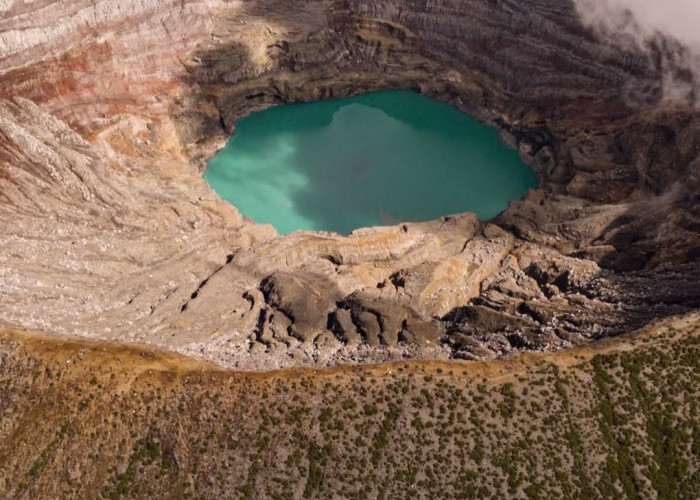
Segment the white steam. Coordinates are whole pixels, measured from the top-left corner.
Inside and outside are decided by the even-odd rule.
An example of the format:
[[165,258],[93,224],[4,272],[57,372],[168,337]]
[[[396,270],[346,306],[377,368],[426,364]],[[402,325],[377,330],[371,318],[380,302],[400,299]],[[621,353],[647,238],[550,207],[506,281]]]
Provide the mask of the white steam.
[[700,79],[700,0],[573,0],[583,23],[595,29],[602,35],[628,48],[633,47],[647,51],[653,45],[664,47],[662,61],[664,85],[664,100],[668,102],[700,104],[700,96],[698,90]]

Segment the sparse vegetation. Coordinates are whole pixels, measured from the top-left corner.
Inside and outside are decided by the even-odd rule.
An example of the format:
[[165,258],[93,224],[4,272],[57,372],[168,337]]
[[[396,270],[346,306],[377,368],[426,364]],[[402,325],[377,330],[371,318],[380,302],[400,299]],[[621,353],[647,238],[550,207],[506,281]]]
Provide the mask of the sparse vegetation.
[[76,362],[76,346],[67,345],[46,353],[44,344],[5,337],[0,346],[0,497],[18,498],[331,498],[445,498],[602,499],[633,498],[694,499],[700,497],[700,426],[697,419],[700,370],[700,331],[693,326],[682,331],[666,328],[656,335],[639,335],[598,351],[586,350],[500,363],[404,363],[399,366],[310,372],[301,371],[261,375],[216,371],[189,361],[148,359],[122,352],[117,355],[95,349]]

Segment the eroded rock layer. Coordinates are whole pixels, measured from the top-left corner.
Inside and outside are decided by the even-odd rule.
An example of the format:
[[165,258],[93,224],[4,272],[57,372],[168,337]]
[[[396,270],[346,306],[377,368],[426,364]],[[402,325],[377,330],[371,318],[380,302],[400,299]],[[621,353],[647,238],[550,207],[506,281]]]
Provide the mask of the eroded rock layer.
[[[330,1],[73,1],[65,2],[0,2],[0,288],[2,295],[1,325],[53,333],[152,343],[233,366],[252,368],[420,357],[492,358],[518,349],[555,350],[633,329],[657,317],[690,312],[700,305],[700,118],[693,103],[668,101],[664,95],[664,51],[632,52],[600,41],[580,23],[570,2],[550,0]],[[280,238],[272,228],[244,219],[200,179],[206,159],[225,143],[239,117],[272,104],[344,96],[387,88],[411,88],[452,103],[498,129],[540,176],[542,184],[491,222],[479,222],[473,214],[452,215],[436,221],[358,230],[348,238],[326,233],[297,232]]]

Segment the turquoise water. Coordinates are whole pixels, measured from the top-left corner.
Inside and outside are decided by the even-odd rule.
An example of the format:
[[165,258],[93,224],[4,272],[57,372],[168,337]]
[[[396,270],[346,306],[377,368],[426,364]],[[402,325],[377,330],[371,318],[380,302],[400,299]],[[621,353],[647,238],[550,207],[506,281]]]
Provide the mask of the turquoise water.
[[507,207],[509,201],[520,198],[529,187],[537,186],[537,179],[532,170],[521,162],[516,152],[503,146],[495,132],[451,106],[409,91],[388,91],[344,99],[280,106],[250,115],[237,123],[234,136],[225,148],[210,161],[204,177],[220,196],[236,206],[241,213],[260,223],[271,223],[282,234],[301,229],[332,231],[347,235],[356,228],[435,219],[441,216],[470,211],[487,220]]

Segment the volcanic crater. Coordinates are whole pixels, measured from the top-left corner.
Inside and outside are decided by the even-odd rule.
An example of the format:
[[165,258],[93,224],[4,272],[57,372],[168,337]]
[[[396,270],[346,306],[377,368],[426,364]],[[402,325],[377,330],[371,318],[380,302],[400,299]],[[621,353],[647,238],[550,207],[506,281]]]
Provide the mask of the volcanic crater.
[[[616,45],[582,24],[572,2],[553,0],[401,0],[374,1],[72,0],[65,2],[0,2],[0,288],[0,328],[156,345],[231,367],[260,370],[290,366],[385,361],[408,358],[491,359],[524,350],[557,350],[628,332],[661,317],[690,314],[700,306],[700,117],[694,100],[699,86],[686,67],[671,68],[695,90],[682,100],[667,99],[668,45],[639,49]],[[201,176],[207,162],[229,139],[239,118],[272,105],[349,96],[387,89],[410,89],[449,103],[494,128],[537,174],[541,184],[492,220],[480,221],[469,213],[427,222],[355,230],[349,237],[319,232],[298,232],[280,237],[272,227],[254,223],[213,193]]]

